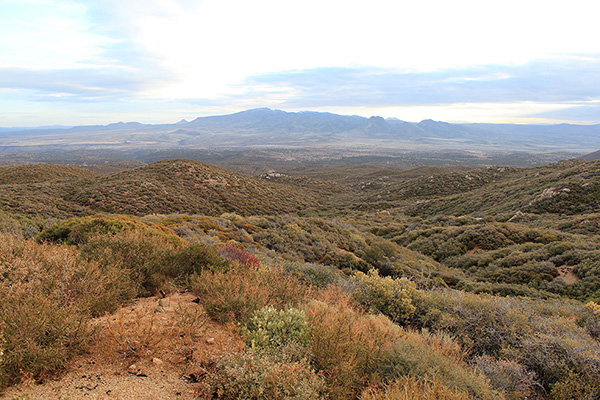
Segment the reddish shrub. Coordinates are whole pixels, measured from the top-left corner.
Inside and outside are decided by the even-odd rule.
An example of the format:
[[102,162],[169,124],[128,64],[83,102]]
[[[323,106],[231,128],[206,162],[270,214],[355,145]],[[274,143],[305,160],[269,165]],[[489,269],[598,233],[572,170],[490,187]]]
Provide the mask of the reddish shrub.
[[222,245],[217,248],[217,253],[222,257],[228,260],[233,261],[250,268],[257,269],[260,267],[260,263],[259,259],[255,256],[251,254],[246,250],[229,243],[225,243],[227,244]]

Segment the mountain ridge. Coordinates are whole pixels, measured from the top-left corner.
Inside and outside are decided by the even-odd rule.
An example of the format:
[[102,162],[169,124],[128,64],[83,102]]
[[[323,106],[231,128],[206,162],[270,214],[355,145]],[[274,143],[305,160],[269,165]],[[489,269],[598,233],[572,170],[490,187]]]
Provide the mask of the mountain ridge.
[[[535,125],[473,123],[467,124],[456,124],[428,119],[416,123],[373,116],[369,118],[353,115],[344,115],[313,111],[291,112],[266,108],[258,108],[225,115],[199,117],[189,121],[184,120],[171,124],[145,124],[137,122],[119,122],[102,125],[79,126],[63,129],[41,129],[15,130],[0,129],[0,148],[28,147],[33,146],[83,148],[181,148],[214,148],[307,147],[322,146],[342,148],[363,148],[367,146],[375,148],[406,150],[439,148],[469,150],[501,150],[546,152],[567,150],[587,153],[600,148],[600,125],[577,125],[569,124]],[[74,138],[75,135],[84,133],[85,137]]]

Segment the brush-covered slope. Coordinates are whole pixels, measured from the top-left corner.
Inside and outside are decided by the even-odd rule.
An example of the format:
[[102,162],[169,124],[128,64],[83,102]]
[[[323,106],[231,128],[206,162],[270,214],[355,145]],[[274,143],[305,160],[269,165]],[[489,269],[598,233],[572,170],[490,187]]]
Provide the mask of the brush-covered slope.
[[64,165],[50,164],[37,164],[33,165],[13,166],[0,166],[0,185],[19,184],[28,184],[64,180],[85,179],[97,177],[98,174],[81,168]]
[[330,180],[326,180],[310,177],[305,175],[299,176],[294,176],[278,172],[270,171],[259,176],[260,179],[271,182],[288,185],[310,191],[325,196],[330,196],[336,194],[348,193],[348,188],[337,182]]
[[405,180],[394,178],[394,181],[381,179],[363,184],[358,187],[363,193],[359,200],[354,200],[354,208],[365,209],[399,209],[408,214],[424,216],[447,215],[471,215],[483,217],[490,215],[506,214],[511,216],[518,212],[542,214],[547,213],[559,213],[574,214],[598,212],[600,204],[600,163],[577,160],[569,160],[534,168],[516,168],[492,167],[468,170],[450,169],[429,173],[428,169],[415,170],[407,172]]
[[166,160],[103,176],[81,169],[62,166],[38,166],[4,167],[0,176],[4,183],[0,184],[0,209],[5,211],[56,217],[81,216],[101,212],[140,215],[159,213],[175,213],[219,215],[225,212],[233,212],[244,215],[257,214],[272,214],[292,212],[317,205],[319,196],[315,190],[256,179],[192,160]]
[[85,215],[89,211],[84,207],[64,199],[77,188],[85,186],[87,182],[98,177],[99,175],[81,168],[62,165],[48,164],[37,164],[35,165],[11,166],[0,167],[0,209],[6,211],[34,215],[60,217],[78,215]]
[[388,176],[380,176],[374,179],[361,182],[354,185],[357,189],[373,192],[365,199],[370,202],[381,201],[395,201],[413,198],[432,198],[466,192],[479,188],[493,182],[509,178],[518,171],[518,169],[505,167],[489,167],[476,169],[464,167],[420,167],[410,170],[401,172]]
[[477,189],[468,192],[427,201],[409,207],[410,213],[427,215],[442,214],[460,215],[469,214],[480,216],[503,214],[512,214],[520,212],[541,214],[545,213],[574,214],[598,212],[600,204],[600,163],[577,160],[569,160],[540,167],[520,170],[508,179],[492,182]]
[[74,193],[71,200],[92,210],[139,215],[155,213],[177,213],[218,215],[225,212],[234,212],[245,215],[290,212],[316,204],[317,198],[312,192],[298,189],[291,186],[267,182],[195,161],[187,160],[165,160],[97,179]]

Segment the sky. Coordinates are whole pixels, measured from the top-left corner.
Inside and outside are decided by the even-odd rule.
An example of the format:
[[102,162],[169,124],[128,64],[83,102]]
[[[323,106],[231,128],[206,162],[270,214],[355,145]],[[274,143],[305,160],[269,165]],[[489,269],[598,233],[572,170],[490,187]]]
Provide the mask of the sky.
[[459,122],[600,124],[600,8],[596,0],[416,0],[340,0],[0,0],[0,127],[105,124],[124,120],[148,123],[170,123],[201,116],[225,114],[261,107],[294,111],[310,110],[369,117],[373,115],[417,122],[424,119]]

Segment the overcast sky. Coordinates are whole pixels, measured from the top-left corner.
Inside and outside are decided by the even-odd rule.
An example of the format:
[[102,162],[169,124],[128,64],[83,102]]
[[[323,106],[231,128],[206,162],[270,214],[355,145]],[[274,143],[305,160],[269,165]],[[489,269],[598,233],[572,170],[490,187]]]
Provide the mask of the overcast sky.
[[0,126],[107,124],[115,121],[169,122],[262,107],[292,111],[309,110],[368,116],[377,115],[416,122],[428,118],[452,122],[600,123],[600,6],[596,0],[472,0],[372,0],[368,1],[339,0],[0,0]]

